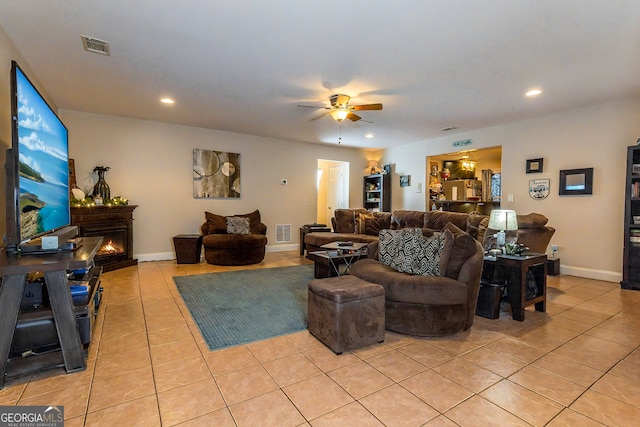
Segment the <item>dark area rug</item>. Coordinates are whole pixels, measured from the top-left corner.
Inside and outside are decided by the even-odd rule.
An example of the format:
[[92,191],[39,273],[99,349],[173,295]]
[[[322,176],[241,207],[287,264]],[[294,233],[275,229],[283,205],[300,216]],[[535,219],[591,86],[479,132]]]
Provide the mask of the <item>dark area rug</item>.
[[178,289],[210,349],[213,350],[252,342],[304,330],[307,326],[307,284],[313,277],[313,265],[297,266],[215,273],[173,277]]

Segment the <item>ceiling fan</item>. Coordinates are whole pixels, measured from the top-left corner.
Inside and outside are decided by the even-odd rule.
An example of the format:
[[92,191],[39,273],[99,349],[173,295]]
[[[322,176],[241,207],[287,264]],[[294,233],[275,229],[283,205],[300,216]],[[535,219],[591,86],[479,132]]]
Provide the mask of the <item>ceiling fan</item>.
[[[311,121],[317,120],[328,114],[335,120],[340,123],[345,119],[349,119],[354,122],[361,120],[361,117],[353,113],[353,111],[372,110],[382,110],[383,107],[381,103],[357,105],[349,105],[350,96],[342,94],[333,94],[330,98],[331,107],[323,107],[304,105],[298,105],[298,107],[313,108],[323,108],[329,110],[311,119]],[[366,120],[362,121],[372,123]]]

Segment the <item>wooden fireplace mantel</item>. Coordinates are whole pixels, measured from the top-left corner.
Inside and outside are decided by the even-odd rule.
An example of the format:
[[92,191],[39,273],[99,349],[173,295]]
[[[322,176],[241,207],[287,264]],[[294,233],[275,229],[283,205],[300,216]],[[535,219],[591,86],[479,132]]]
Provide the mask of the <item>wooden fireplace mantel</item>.
[[118,205],[116,206],[101,206],[79,207],[71,207],[71,211],[72,225],[77,225],[76,220],[78,223],[89,222],[106,222],[119,219],[126,220],[133,219],[133,212],[139,205]]
[[95,260],[95,264],[103,267],[103,271],[105,272],[137,264],[137,259],[133,259],[133,212],[139,205],[119,205],[111,206],[71,207],[71,224],[78,226],[79,236],[93,236],[100,235],[104,236],[115,230],[119,230],[126,234],[125,254],[116,256],[105,256],[107,257],[96,256]]

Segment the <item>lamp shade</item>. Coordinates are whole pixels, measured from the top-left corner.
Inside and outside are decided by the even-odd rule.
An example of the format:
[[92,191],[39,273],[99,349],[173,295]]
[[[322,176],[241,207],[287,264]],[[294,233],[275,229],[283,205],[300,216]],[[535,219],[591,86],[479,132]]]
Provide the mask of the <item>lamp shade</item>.
[[349,114],[349,110],[341,108],[339,109],[335,109],[330,112],[330,114],[336,121],[340,122],[345,119],[348,115]]
[[503,210],[497,209],[491,211],[490,216],[488,228],[495,230],[507,231],[508,230],[518,230],[517,215],[514,210]]

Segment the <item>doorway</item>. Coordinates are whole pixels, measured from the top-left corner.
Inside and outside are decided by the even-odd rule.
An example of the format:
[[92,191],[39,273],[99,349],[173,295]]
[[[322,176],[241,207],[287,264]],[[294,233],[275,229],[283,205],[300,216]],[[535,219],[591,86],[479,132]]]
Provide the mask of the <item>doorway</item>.
[[425,195],[427,210],[433,210],[437,209],[461,212],[470,212],[476,210],[487,214],[494,208],[499,208],[501,197],[501,170],[502,150],[501,146],[490,147],[431,156],[426,158],[426,162],[428,190]]
[[349,206],[349,163],[347,162],[319,159],[317,161],[317,208],[316,223],[325,224],[331,227],[331,219],[335,209],[346,208]]

